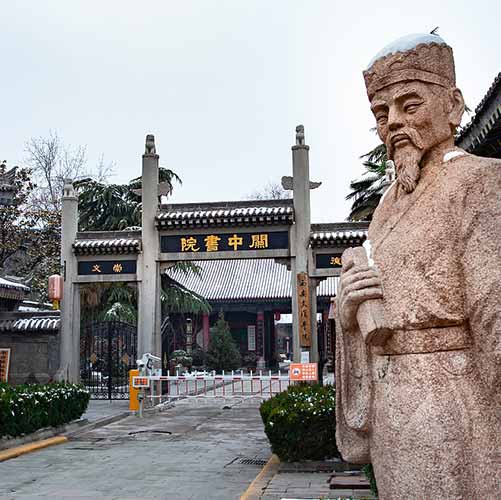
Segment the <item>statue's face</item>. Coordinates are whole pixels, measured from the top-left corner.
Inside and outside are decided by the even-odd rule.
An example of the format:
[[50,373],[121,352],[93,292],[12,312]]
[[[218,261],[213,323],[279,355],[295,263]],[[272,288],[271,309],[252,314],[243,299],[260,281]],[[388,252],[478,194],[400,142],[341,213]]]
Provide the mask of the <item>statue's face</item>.
[[371,108],[376,119],[378,134],[387,147],[389,158],[395,161],[399,182],[407,192],[413,191],[419,179],[420,173],[420,163],[424,155],[437,145],[453,137],[453,130],[450,113],[452,102],[448,90],[433,84],[417,81],[395,83],[376,92],[371,101]]
[[[389,152],[393,152],[403,147],[414,138],[419,138],[419,145],[425,152],[453,135],[448,111],[449,97],[446,90],[433,84],[416,81],[409,82],[399,82],[379,90],[374,96],[371,102],[371,108],[376,119],[378,133],[387,146]],[[406,139],[405,135],[410,131],[411,137]]]

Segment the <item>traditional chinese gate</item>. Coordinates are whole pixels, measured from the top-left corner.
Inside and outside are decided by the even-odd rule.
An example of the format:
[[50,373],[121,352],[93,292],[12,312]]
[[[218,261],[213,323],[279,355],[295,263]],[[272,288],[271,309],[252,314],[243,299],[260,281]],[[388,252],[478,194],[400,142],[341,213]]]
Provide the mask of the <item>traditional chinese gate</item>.
[[299,125],[296,129],[296,143],[292,148],[292,177],[284,176],[281,181],[284,188],[293,191],[293,200],[256,200],[233,203],[229,202],[206,204],[161,205],[159,198],[167,194],[159,180],[159,159],[152,135],[148,135],[142,160],[142,217],[140,230],[93,232],[78,232],[78,198],[71,183],[65,184],[63,192],[62,241],[62,260],[64,271],[64,295],[61,305],[61,357],[59,377],[76,381],[80,378],[87,383],[94,396],[104,398],[127,397],[126,367],[133,367],[136,347],[134,330],[134,352],[131,344],[124,350],[126,333],[109,325],[98,327],[90,337],[84,332],[80,371],[74,341],[80,334],[80,306],[79,287],[86,283],[138,283],[138,352],[160,356],[162,351],[160,290],[162,274],[177,262],[218,259],[272,259],[290,268],[292,279],[293,348],[295,362],[302,361],[304,351],[309,361],[318,362],[318,344],[316,335],[311,335],[317,328],[316,286],[321,279],[338,273],[340,252],[330,249],[327,258],[323,249],[314,253],[310,247],[311,228],[310,219],[310,190],[320,185],[309,180],[309,146],[305,145],[304,128]]
[[137,351],[137,330],[135,325],[117,321],[108,321],[104,322],[94,322],[87,324],[81,334],[80,347],[80,373],[81,381],[90,392],[93,399],[127,399],[129,395],[129,386],[128,371],[136,367]]

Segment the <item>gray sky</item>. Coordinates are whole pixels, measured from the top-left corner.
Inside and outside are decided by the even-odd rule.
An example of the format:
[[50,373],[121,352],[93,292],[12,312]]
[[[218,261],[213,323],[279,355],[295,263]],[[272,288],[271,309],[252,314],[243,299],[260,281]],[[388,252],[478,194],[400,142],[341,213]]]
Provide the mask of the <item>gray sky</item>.
[[183,186],[176,189],[171,202],[231,200],[243,198],[266,183],[291,174],[291,151],[295,126],[303,122],[310,151],[312,180],[323,180],[323,185],[312,193],[313,221],[340,221],[346,218],[350,204],[343,199],[349,191],[349,181],[363,172],[359,156],[377,145],[361,72],[378,49],[399,36],[415,32],[427,32],[439,25],[439,34],[454,48],[458,83],[469,106],[474,109],[501,68],[499,29],[501,2],[482,0],[399,2],[303,0],[203,0],[161,1],[89,0],[0,0],[1,112],[0,160],[6,159],[10,165],[23,163],[25,141],[55,129],[67,144],[86,145],[90,166],[96,164],[100,155],[116,163],[113,182],[124,182],[140,174],[145,134],[154,132],[162,165],[171,168],[183,178]]

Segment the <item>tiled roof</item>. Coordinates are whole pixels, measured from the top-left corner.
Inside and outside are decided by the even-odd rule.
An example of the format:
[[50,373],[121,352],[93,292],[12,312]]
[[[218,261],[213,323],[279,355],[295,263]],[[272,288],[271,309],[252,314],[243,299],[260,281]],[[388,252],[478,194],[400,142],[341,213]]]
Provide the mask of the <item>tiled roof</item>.
[[[487,142],[494,142],[499,153],[499,142],[501,131],[501,101],[500,97],[501,93],[501,71],[495,78],[492,84],[481,101],[475,109],[475,114],[468,124],[463,127],[456,139],[456,144],[470,152],[479,153],[484,151],[479,151],[482,147],[482,143],[486,141],[489,135],[496,135]],[[493,154],[489,147],[486,152]]]
[[158,228],[165,229],[246,226],[265,225],[291,225],[294,220],[294,212],[291,200],[260,200],[256,201],[207,203],[203,204],[167,205],[162,206],[156,218]]
[[30,287],[15,281],[0,277],[0,298],[16,300],[23,300],[30,291]]
[[141,250],[141,239],[122,238],[124,239],[77,239],[73,244],[74,253],[78,255],[115,254],[130,254],[139,253]]
[[25,285],[15,281],[9,280],[5,278],[0,277],[0,288],[11,289],[13,289],[27,292],[31,291],[29,287]]
[[[291,273],[286,266],[277,263],[272,259],[241,259],[231,260],[198,261],[194,262],[201,268],[201,277],[191,273],[187,276],[173,268],[167,271],[169,276],[191,291],[203,297],[210,302],[266,300],[286,300],[291,298]],[[335,296],[337,289],[338,277],[331,277],[321,282],[317,290],[318,296]]]
[[366,240],[368,231],[368,223],[336,223],[334,224],[312,225],[312,231],[310,237],[310,243],[313,248],[339,246],[361,245]]
[[4,319],[0,319],[0,332],[5,331],[16,332],[55,332],[59,330],[60,324],[60,317],[49,316],[47,317],[34,317],[24,318]]
[[11,192],[15,190],[14,181],[17,168],[18,167],[14,167],[8,171],[1,171],[2,167],[3,169],[5,165],[4,163],[0,168],[0,191],[6,191]]

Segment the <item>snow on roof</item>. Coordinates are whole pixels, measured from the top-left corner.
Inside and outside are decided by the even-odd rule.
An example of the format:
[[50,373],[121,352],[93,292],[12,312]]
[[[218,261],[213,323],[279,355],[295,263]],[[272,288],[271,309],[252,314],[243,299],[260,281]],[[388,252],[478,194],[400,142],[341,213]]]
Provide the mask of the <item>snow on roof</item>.
[[10,289],[25,290],[23,291],[29,292],[30,290],[31,289],[27,286],[23,284],[13,281],[0,277],[0,287]]
[[[220,260],[194,261],[201,269],[201,277],[192,273],[186,275],[175,267],[166,271],[169,276],[189,290],[212,302],[223,301],[284,300],[290,300],[292,294],[291,273],[286,266],[277,263],[272,259],[234,259],[230,260]],[[336,295],[339,277],[330,277],[320,282],[317,292],[317,297],[331,297]]]
[[377,60],[386,56],[399,52],[405,52],[421,44],[427,44],[436,43],[442,45],[447,45],[445,41],[440,36],[427,33],[414,33],[416,34],[411,34],[401,37],[387,45],[376,54],[371,60],[367,68],[368,71]]

